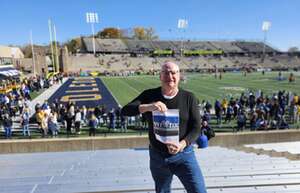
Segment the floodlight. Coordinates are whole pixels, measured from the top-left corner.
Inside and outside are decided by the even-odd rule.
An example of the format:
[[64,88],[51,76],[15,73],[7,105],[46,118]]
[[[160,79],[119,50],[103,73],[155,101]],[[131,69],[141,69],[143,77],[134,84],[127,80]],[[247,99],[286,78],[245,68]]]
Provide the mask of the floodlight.
[[95,41],[95,35],[94,28],[94,24],[99,22],[98,14],[94,12],[87,12],[86,15],[86,22],[91,24],[92,31],[93,37],[93,51],[94,55],[96,54]]

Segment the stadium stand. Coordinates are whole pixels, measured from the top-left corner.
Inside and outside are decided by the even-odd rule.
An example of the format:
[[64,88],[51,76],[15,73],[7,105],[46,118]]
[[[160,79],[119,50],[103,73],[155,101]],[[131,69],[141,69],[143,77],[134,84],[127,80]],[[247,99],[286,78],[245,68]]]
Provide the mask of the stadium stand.
[[237,46],[232,42],[222,41],[210,41],[209,43],[211,44],[218,49],[222,50],[226,53],[239,53],[243,52],[243,50]]
[[[84,48],[81,49],[85,49],[83,50],[88,53],[93,53],[93,39],[91,38],[83,38],[82,42],[83,41]],[[95,48],[96,52],[100,52],[101,49],[99,44],[98,41],[95,41]]]
[[[248,42],[238,41],[240,42],[235,42],[236,45],[241,48],[244,52],[249,53],[262,53],[263,51],[264,44],[260,42]],[[278,52],[278,51],[272,48],[267,45],[265,45],[265,52],[270,53]]]
[[[266,69],[274,70],[299,69],[300,65],[299,54],[295,53],[293,55],[281,52],[274,48],[261,42],[241,41],[186,41],[150,40],[116,39],[102,39],[96,38],[96,57],[92,55],[93,51],[92,38],[82,38],[83,45],[80,53],[70,56],[70,63],[68,69],[72,72],[84,71],[87,72],[95,71],[103,73],[117,74],[126,71],[149,73],[154,70],[158,70],[162,62],[166,60],[174,60],[181,64],[181,69],[191,71],[214,71],[216,68],[228,71],[237,71],[245,69],[251,70]],[[262,53],[265,46],[265,54]]]
[[152,45],[150,41],[134,40],[124,40],[124,42],[128,47],[129,52],[132,53],[138,54],[143,53],[149,53],[155,49]]
[[176,50],[177,48],[173,46],[170,42],[171,41],[151,41],[153,45],[156,49],[167,50]]
[[[3,167],[0,174],[1,181],[0,188],[1,192],[11,193],[24,192],[46,193],[87,192],[101,193],[108,192],[122,192],[126,193],[135,192],[143,193],[150,192],[155,192],[148,164],[148,149],[137,148],[135,149],[128,149],[88,151],[49,153],[19,154],[0,155]],[[277,193],[295,193],[300,191],[299,177],[300,173],[300,161],[291,161],[285,158],[279,158],[243,152],[216,146],[204,149],[196,150],[196,156],[205,178],[208,193],[264,193],[268,192]],[[177,177],[174,177],[172,185],[172,192],[181,193],[185,192]]]
[[118,39],[101,39],[97,38],[97,43],[101,46],[99,46],[101,50],[98,51],[102,52],[117,53],[127,53],[128,51],[128,47],[124,44],[122,40]]
[[78,54],[71,57],[70,56],[70,61],[68,67],[68,72],[79,72],[80,70],[89,71],[104,71],[107,69],[103,66],[102,66],[100,61],[99,58],[97,58],[90,54]]
[[208,43],[210,42],[200,41],[186,41],[188,42],[184,42],[184,49],[191,50],[217,50],[215,49],[217,48],[212,45]]
[[283,65],[286,64],[286,66],[295,67],[299,67],[300,61],[298,56],[290,56],[286,54],[284,55],[278,55],[271,57],[269,57],[269,61],[270,59],[273,63],[279,63]]

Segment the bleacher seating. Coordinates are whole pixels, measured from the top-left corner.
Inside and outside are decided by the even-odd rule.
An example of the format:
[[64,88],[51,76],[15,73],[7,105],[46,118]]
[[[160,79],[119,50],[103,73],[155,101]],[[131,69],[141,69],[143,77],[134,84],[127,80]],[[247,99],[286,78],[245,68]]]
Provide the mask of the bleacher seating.
[[[135,149],[128,149],[85,151],[72,152],[21,154],[0,155],[2,167],[0,175],[1,180],[0,187],[1,192],[11,193],[24,192],[42,192],[46,193],[58,192],[62,193],[71,192],[92,192],[96,193],[107,192],[137,192],[144,193],[149,192],[154,193],[154,185],[148,165],[149,161],[148,150],[144,148],[139,148]],[[208,193],[265,193],[269,192],[276,193],[293,193],[300,192],[300,185],[299,181],[300,171],[300,161],[291,161],[285,158],[279,157],[270,157],[266,155],[258,155],[254,153],[248,153],[220,147],[210,147],[205,149],[195,150],[196,156],[203,173],[208,191]],[[177,177],[174,177],[172,188],[175,192],[183,193],[184,189]]]
[[[89,53],[93,53],[94,48],[93,47],[93,38],[83,38],[83,42],[85,46],[86,50],[85,51]],[[95,50],[96,52],[100,52],[101,50],[100,44],[96,41],[95,42]]]
[[174,48],[177,49],[169,42],[171,41],[151,41],[153,45],[153,46],[155,49],[166,50],[174,50]]
[[118,39],[102,39],[96,38],[97,42],[100,46],[101,50],[99,51],[104,52],[121,53],[126,53],[128,52],[128,48],[124,43],[122,40]]
[[226,53],[239,53],[243,52],[243,50],[237,46],[232,42],[226,41],[211,41],[208,43],[210,43],[215,47],[220,50],[223,50],[225,54]]
[[149,52],[154,50],[155,49],[152,45],[150,41],[134,40],[124,40],[124,43],[128,46],[128,50],[131,52],[136,53],[149,53]]
[[183,43],[185,44],[184,45],[183,48],[187,50],[216,50],[216,47],[215,47],[207,42],[203,41],[187,41]]
[[[250,42],[238,41],[234,43],[236,44],[236,45],[241,48],[244,52],[251,53],[262,53],[264,48],[264,44],[260,42]],[[265,52],[278,52],[278,51],[274,49],[267,45],[265,45]]]
[[[239,41],[185,41],[152,40],[114,39],[100,39],[96,38],[96,50],[98,57],[93,57],[83,52],[81,56],[72,56],[69,68],[72,71],[77,71],[80,69],[91,71],[96,71],[117,72],[126,70],[141,71],[156,70],[160,68],[162,61],[169,60],[174,60],[181,64],[181,69],[193,71],[199,69],[213,69],[218,68],[230,70],[237,70],[245,68],[255,69],[262,68],[274,69],[277,70],[287,68],[300,68],[300,61],[297,55],[291,56],[287,54],[283,54],[270,46],[261,42]],[[197,56],[192,56],[182,55],[182,50],[222,51],[224,53],[215,55],[209,54],[205,54]],[[87,53],[93,53],[92,38],[83,38]],[[154,54],[154,50],[172,50],[172,54],[158,56]],[[263,56],[263,50],[265,45],[265,54],[267,55]]]

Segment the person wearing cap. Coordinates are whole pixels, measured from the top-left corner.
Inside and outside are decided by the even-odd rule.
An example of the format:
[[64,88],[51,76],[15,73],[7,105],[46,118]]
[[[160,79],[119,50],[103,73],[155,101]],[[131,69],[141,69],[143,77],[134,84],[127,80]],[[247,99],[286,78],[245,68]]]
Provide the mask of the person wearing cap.
[[[206,189],[202,172],[196,159],[192,145],[200,134],[201,122],[197,98],[190,92],[179,88],[180,72],[179,67],[175,62],[167,61],[161,66],[160,76],[161,86],[156,88],[146,90],[122,108],[122,114],[126,116],[134,116],[143,113],[148,124],[148,135],[150,143],[149,147],[150,163],[150,170],[155,183],[155,189],[157,193],[162,193],[171,192],[171,184],[173,176],[176,175],[180,180],[188,193],[206,193]],[[156,138],[154,134],[152,112],[154,111],[165,112],[169,109],[179,109],[179,143],[163,143]]]

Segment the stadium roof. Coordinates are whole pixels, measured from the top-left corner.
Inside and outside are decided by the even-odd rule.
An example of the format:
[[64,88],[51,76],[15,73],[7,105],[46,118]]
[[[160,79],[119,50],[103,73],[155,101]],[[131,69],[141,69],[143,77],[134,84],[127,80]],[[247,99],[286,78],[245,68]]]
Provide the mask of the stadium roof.
[[[95,38],[95,48],[96,52],[126,53],[130,52],[137,53],[148,53],[155,50],[165,50],[180,51],[182,47],[185,50],[209,50],[207,51],[220,50],[226,53],[261,53],[265,49],[265,53],[273,53],[279,51],[261,42],[239,41],[177,41],[155,40],[149,40],[113,39],[107,39]],[[93,51],[93,38],[83,38],[83,42],[86,49],[85,51],[92,53]]]
[[15,47],[1,46],[0,44],[0,58],[24,58],[24,54],[23,53],[20,49],[21,48]]
[[0,77],[3,76],[8,77],[12,77],[20,75],[20,71],[19,71],[12,67],[3,67],[5,68],[0,68]]

